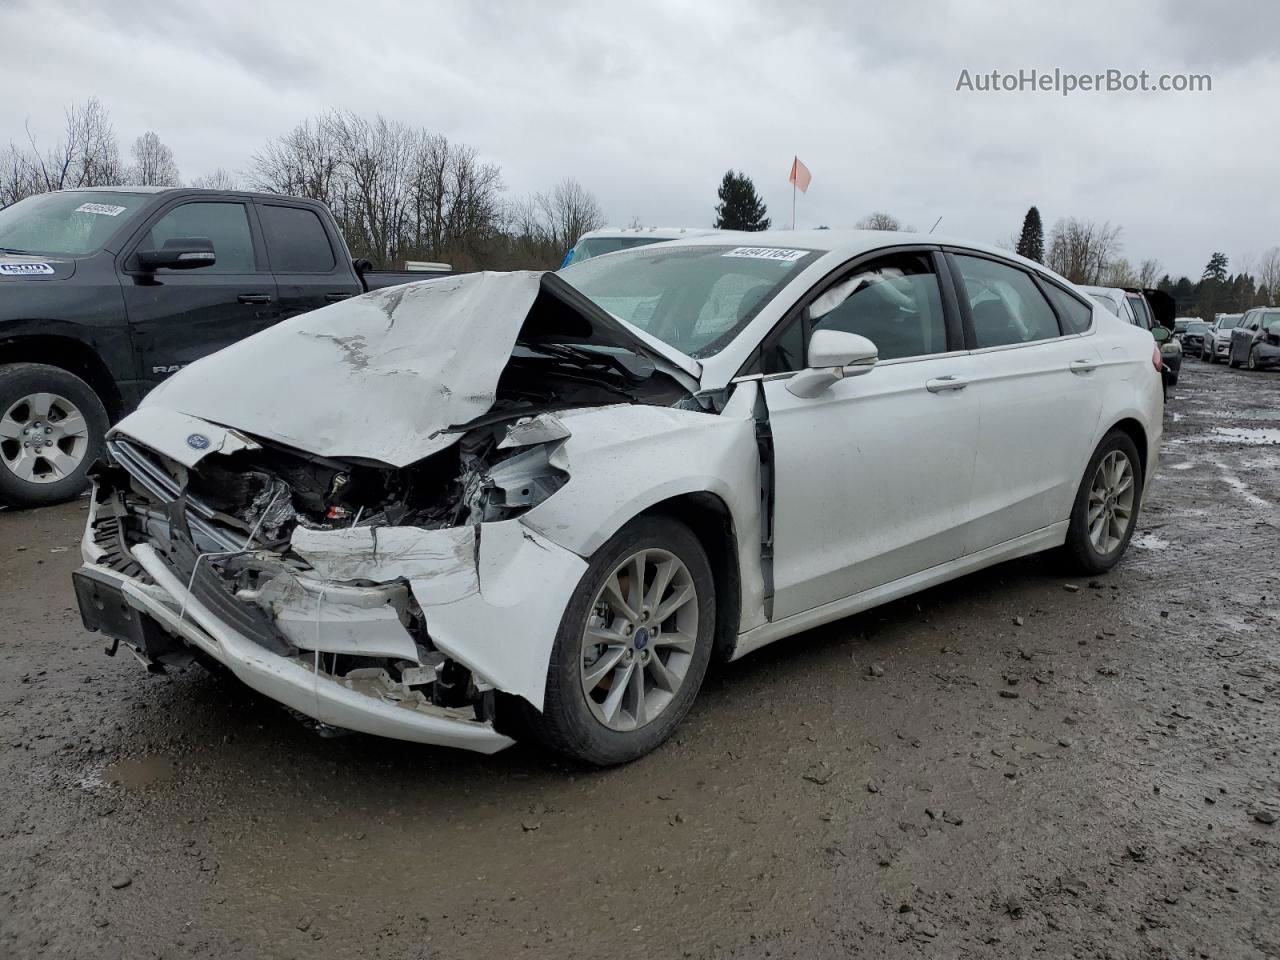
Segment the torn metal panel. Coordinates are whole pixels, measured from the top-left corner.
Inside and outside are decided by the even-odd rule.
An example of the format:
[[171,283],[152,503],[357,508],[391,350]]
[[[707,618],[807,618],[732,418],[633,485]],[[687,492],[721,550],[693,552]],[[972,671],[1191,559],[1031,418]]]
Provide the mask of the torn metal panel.
[[475,592],[480,588],[475,564],[476,546],[475,528],[470,526],[432,530],[410,527],[360,527],[331,530],[316,530],[298,526],[294,531],[291,544],[294,551],[311,565],[321,579],[337,581],[363,580],[380,582],[398,579],[416,580],[435,602],[449,602]]
[[540,415],[521,418],[509,427],[503,440],[496,446],[498,450],[551,442],[569,437],[570,432],[561,419],[553,413],[545,413]]
[[563,614],[587,567],[586,561],[527,527],[518,519],[482,525],[475,567],[480,589],[448,601],[442,600],[436,583],[429,579],[410,578],[411,589],[423,608],[431,640],[441,650],[499,690],[521,696],[536,707],[542,706],[549,660]]

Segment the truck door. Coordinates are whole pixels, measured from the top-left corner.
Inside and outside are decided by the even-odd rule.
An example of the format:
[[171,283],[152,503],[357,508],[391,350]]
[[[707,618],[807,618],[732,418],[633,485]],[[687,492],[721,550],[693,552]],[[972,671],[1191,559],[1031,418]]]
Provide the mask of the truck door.
[[256,204],[266,243],[269,263],[276,280],[281,319],[310,311],[361,293],[362,288],[346,255],[339,256],[340,243],[330,233],[318,212],[305,206],[260,201]]
[[[269,270],[251,205],[237,199],[180,201],[158,213],[133,242],[124,256],[122,286],[137,368],[145,391],[184,366],[267,327],[279,319],[276,284]],[[194,269],[142,271],[138,267],[137,251],[162,248],[167,240],[204,237],[213,243],[215,263]]]

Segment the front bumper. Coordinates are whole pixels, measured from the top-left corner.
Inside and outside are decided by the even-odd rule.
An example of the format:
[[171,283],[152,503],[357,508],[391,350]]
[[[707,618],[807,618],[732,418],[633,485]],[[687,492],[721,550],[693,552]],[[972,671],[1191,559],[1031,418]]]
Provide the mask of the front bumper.
[[[84,563],[80,573],[104,584],[115,583],[124,602],[147,631],[162,630],[227,667],[242,683],[307,717],[329,726],[399,739],[493,753],[514,742],[494,730],[491,723],[466,718],[463,711],[394,699],[376,694],[379,686],[374,678],[346,681],[325,675],[307,657],[284,657],[270,652],[236,631],[194,597],[149,544],[140,544],[131,553],[153,584],[94,563]],[[116,636],[135,647],[136,637]],[[88,624],[92,614],[82,606],[82,614]]]
[[[512,744],[474,704],[454,708],[424,697],[438,664],[425,659],[388,604],[385,591],[396,590],[420,606],[438,662],[448,658],[470,671],[479,692],[494,690],[520,696],[541,709],[548,662],[561,616],[585,569],[586,561],[512,520],[447,531],[392,527],[311,532],[304,550],[314,569],[309,573],[285,577],[267,609],[209,585],[210,563],[183,571],[149,541],[126,543],[102,532],[116,521],[104,512],[102,525],[95,490],[81,547],[84,563],[74,579],[84,625],[127,644],[149,667],[183,664],[195,649],[223,665],[248,686],[321,724],[385,737],[491,753]],[[412,684],[372,665],[380,660],[399,664],[418,676]],[[343,658],[359,658],[360,667],[327,672]]]

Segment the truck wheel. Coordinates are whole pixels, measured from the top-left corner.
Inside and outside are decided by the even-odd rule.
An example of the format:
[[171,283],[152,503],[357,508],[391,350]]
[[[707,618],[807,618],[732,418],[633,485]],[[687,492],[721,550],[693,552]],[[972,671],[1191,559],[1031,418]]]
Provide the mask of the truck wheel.
[[88,469],[99,458],[110,421],[101,400],[87,383],[62,368],[42,364],[17,363],[0,365],[0,502],[17,507],[43,506],[71,499],[85,488]]

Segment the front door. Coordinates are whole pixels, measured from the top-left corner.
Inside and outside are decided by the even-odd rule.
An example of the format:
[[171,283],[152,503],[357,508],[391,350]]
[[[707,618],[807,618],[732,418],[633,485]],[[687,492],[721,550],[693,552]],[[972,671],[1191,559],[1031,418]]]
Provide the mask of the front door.
[[[124,262],[123,290],[133,347],[141,380],[147,389],[194,361],[270,326],[279,317],[275,282],[268,269],[254,230],[249,206],[243,202],[218,200],[181,203],[160,214],[135,242]],[[207,238],[213,243],[216,262],[209,266],[186,270],[159,269],[151,273],[140,272],[132,255],[138,250],[162,248],[166,240],[181,238]]]
[[840,380],[818,397],[806,399],[790,394],[785,377],[766,377],[764,385],[774,452],[773,619],[778,619],[835,601],[960,557],[963,552],[965,506],[973,473],[978,421],[976,399],[968,387],[971,361],[958,344],[958,322],[945,314],[934,255],[927,251],[883,255],[838,278],[813,301],[808,315],[796,319],[806,330],[837,329],[862,334],[877,344],[881,361],[868,373]]

